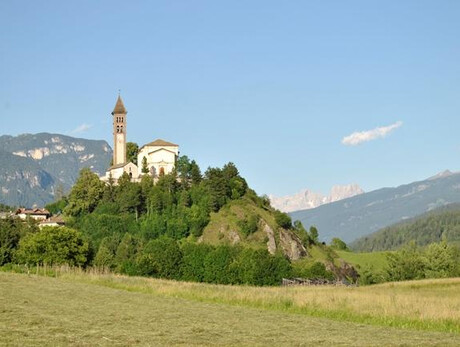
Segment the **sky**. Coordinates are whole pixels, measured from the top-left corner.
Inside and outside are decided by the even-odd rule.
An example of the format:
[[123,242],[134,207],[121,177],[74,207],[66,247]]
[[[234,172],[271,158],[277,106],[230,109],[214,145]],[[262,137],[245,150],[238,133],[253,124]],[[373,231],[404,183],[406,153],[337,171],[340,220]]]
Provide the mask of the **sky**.
[[326,194],[333,185],[357,183],[366,191],[408,183],[429,177],[445,169],[460,171],[460,1],[399,1],[275,1],[265,0],[199,1],[39,1],[5,0],[0,2],[0,134],[16,135],[26,133],[50,132],[91,139],[103,139],[112,144],[111,114],[120,89],[128,113],[127,138],[141,145],[159,138],[179,144],[181,154],[196,160],[203,170],[233,161],[251,186],[260,194],[289,195],[306,188]]

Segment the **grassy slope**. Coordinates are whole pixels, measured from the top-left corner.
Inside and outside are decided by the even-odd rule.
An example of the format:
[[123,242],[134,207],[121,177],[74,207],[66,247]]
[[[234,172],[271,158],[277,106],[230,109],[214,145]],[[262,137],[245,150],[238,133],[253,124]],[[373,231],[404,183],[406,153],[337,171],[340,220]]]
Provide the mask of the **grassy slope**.
[[387,261],[386,256],[389,252],[383,252],[361,253],[357,253],[345,251],[336,251],[339,257],[343,259],[347,262],[355,266],[357,265],[361,268],[367,268],[367,269],[371,268],[376,271],[382,271],[387,265]]
[[[459,332],[460,280],[429,281],[395,284],[362,288],[262,288],[219,286],[116,276],[92,276],[84,274],[67,274],[58,279],[6,273],[0,273],[0,345],[60,345],[64,344],[97,345],[219,344],[230,345],[297,345],[322,343],[326,345],[459,345],[460,335],[450,333],[397,329],[388,327],[311,317],[296,309],[306,304],[331,310],[349,305],[369,317],[382,315],[382,303],[394,322],[398,315],[417,316],[420,321],[442,322],[448,316],[451,321],[451,328]],[[350,316],[337,317],[346,321]]]
[[[261,228],[253,234],[246,237],[239,230],[238,222],[253,215],[257,215],[267,223],[274,231],[278,228],[271,213],[257,206],[250,200],[246,198],[241,199],[232,201],[224,207],[217,213],[212,213],[210,222],[203,232],[202,238],[203,242],[209,243],[214,245],[222,243],[233,243],[233,234],[237,233],[240,239],[239,244],[255,248],[266,248],[267,239],[265,234]],[[274,233],[276,238],[278,233]]]

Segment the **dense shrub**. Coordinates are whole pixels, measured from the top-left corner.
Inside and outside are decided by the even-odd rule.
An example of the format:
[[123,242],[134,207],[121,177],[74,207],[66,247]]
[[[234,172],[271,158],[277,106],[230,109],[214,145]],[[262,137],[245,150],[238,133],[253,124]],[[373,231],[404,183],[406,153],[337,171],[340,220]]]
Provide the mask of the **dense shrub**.
[[40,264],[59,265],[64,264],[80,266],[85,264],[87,260],[88,250],[88,243],[83,240],[81,233],[69,228],[63,227],[45,227],[37,233],[30,233],[20,240],[18,250],[16,254],[17,261],[21,263],[32,264]]

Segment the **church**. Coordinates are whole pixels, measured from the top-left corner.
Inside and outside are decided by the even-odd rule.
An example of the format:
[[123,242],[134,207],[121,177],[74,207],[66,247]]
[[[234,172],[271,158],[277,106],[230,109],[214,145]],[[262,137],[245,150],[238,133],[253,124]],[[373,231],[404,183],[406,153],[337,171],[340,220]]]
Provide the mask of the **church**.
[[170,173],[174,170],[179,153],[179,145],[160,139],[155,140],[140,147],[138,153],[137,160],[138,166],[131,162],[127,162],[126,154],[127,154],[126,146],[127,124],[127,111],[119,94],[115,107],[111,114],[113,118],[113,162],[111,167],[109,167],[105,175],[100,178],[107,183],[111,178],[116,185],[118,180],[125,172],[130,176],[132,181],[136,182],[140,181],[141,177],[146,174],[151,175],[155,181],[161,176]]

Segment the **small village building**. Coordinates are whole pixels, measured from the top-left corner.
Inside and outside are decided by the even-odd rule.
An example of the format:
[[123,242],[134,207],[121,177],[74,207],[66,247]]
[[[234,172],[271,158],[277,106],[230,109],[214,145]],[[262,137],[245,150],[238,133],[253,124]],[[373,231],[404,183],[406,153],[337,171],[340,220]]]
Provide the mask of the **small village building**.
[[32,218],[32,219],[40,221],[48,219],[51,215],[49,211],[45,209],[35,208],[33,209],[19,208],[15,213],[16,216],[23,220],[25,220],[28,218]]
[[59,215],[57,216],[53,216],[45,220],[43,220],[39,223],[39,227],[40,229],[44,227],[56,227],[65,226],[65,222],[63,218]]
[[[124,173],[128,174],[132,181],[136,182],[140,181],[142,175],[148,174],[156,180],[162,175],[171,173],[174,169],[179,155],[179,145],[160,139],[155,140],[140,147],[137,158],[138,160],[137,165],[126,160],[127,120],[127,111],[120,96],[118,96],[117,102],[112,112],[113,122],[113,154],[112,165],[101,179],[106,182],[112,181],[115,185],[118,180]],[[142,167],[144,162],[147,167]]]

